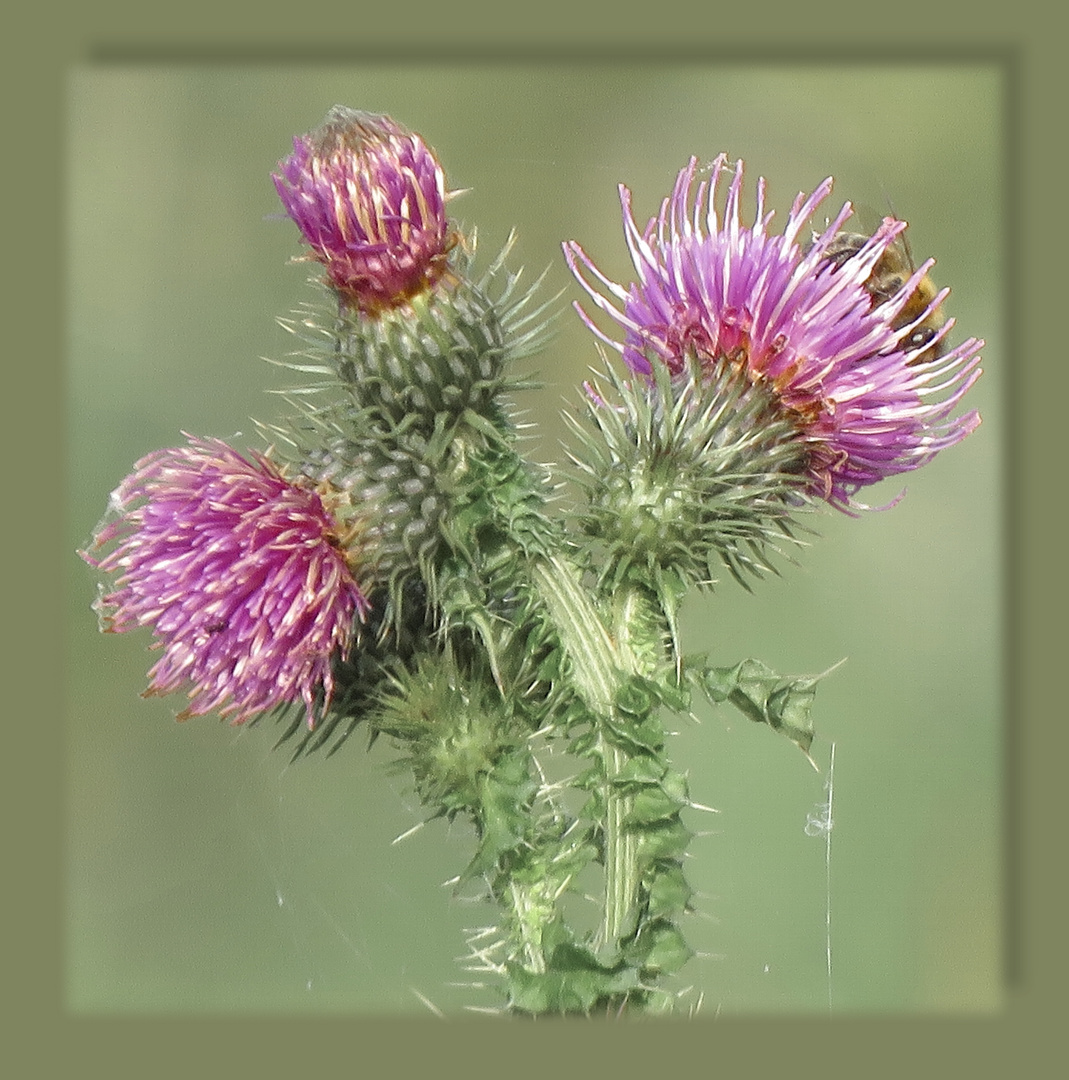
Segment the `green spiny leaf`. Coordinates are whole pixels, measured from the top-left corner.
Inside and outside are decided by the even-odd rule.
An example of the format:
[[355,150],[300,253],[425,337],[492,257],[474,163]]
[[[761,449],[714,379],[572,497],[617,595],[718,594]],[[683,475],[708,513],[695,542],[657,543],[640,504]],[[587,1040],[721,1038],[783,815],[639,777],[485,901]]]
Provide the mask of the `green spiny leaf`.
[[713,703],[729,701],[754,722],[765,723],[797,744],[807,756],[814,736],[814,727],[811,715],[817,683],[839,665],[815,676],[781,676],[760,661],[747,659],[729,668],[706,668],[698,674],[698,680]]
[[686,881],[681,864],[673,862],[666,864],[655,864],[655,869],[648,884],[647,914],[650,919],[666,918],[671,919],[687,910],[693,891]]
[[639,842],[640,858],[646,863],[656,860],[677,860],[682,858],[694,834],[675,815],[648,825],[631,827]]
[[680,930],[670,920],[656,919],[644,925],[636,937],[624,950],[624,954],[629,962],[644,972],[660,974],[670,974],[679,970],[693,954],[692,950],[688,947]]

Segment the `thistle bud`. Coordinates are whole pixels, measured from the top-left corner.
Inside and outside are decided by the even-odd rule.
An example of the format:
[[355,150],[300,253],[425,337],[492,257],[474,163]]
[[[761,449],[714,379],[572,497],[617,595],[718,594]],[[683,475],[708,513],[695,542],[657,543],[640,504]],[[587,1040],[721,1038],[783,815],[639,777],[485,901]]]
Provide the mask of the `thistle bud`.
[[314,259],[326,266],[328,282],[336,291],[343,305],[368,315],[396,307],[431,288],[446,272],[448,254],[456,241],[445,215],[446,190],[443,171],[436,157],[420,137],[386,117],[335,105],[317,130],[294,138],[294,153],[280,163],[273,180],[286,211],[300,229]]

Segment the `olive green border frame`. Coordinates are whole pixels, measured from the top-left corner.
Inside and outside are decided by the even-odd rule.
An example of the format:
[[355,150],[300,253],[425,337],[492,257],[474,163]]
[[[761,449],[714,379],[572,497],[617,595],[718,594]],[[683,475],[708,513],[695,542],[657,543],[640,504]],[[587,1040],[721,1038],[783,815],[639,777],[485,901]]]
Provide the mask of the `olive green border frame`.
[[[969,4],[900,3],[893,10],[821,3],[722,13],[704,0],[576,5],[547,0],[514,11],[498,4],[483,11],[411,1],[400,7],[308,2],[278,10],[262,4],[193,0],[152,11],[129,0],[84,5],[45,3],[21,12],[25,29],[10,28],[3,68],[6,150],[3,173],[9,308],[5,408],[7,623],[6,823],[5,912],[6,1057],[18,1076],[67,1076],[100,1070],[113,1077],[191,1075],[308,1075],[323,1068],[358,1076],[602,1074],[636,1076],[677,1066],[694,1075],[715,1075],[735,1065],[743,1076],[768,1076],[789,1070],[825,1076],[1011,1075],[1047,1058],[1062,1029],[1046,1017],[1064,998],[1065,921],[1059,852],[1065,851],[1055,799],[1066,753],[1065,711],[1052,674],[1064,660],[1064,535],[1053,515],[1065,486],[1053,477],[1068,369],[1053,323],[1065,305],[1063,162],[1066,81],[1061,29],[1045,0],[1025,0],[990,15]],[[57,655],[63,582],[72,553],[62,550],[64,425],[62,197],[65,73],[75,63],[401,60],[420,56],[465,59],[709,60],[714,61],[997,62],[1007,75],[1005,170],[1008,275],[1005,316],[1011,342],[1011,425],[1006,462],[1006,803],[1006,1006],[1001,1016],[903,1017],[610,1022],[274,1017],[85,1018],[65,1014],[62,992],[63,657]]]

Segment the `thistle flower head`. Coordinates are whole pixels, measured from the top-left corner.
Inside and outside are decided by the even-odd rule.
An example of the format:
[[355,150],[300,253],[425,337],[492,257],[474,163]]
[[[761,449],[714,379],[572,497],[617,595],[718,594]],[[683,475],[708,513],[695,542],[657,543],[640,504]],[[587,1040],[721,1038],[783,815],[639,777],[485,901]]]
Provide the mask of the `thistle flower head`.
[[[579,314],[597,337],[620,352],[632,371],[649,376],[656,364],[682,377],[696,361],[709,376],[729,368],[739,380],[766,387],[805,453],[804,473],[811,492],[845,511],[857,506],[852,497],[865,486],[928,463],[941,449],[959,442],[980,423],[977,412],[949,417],[978,375],[980,340],[970,339],[932,362],[919,362],[935,354],[931,337],[922,335],[924,347],[911,347],[917,327],[932,315],[947,293],[941,292],[914,320],[903,322],[900,315],[932,264],[930,259],[891,297],[878,304],[865,284],[877,263],[907,225],[889,217],[851,259],[828,259],[825,253],[851,212],[849,202],[805,251],[798,238],[820,202],[831,192],[831,178],[795,200],[782,234],[769,234],[763,179],[758,182],[756,215],[750,228],[740,223],[743,162],[731,168],[723,154],[713,163],[709,179],[700,179],[697,158],[680,171],[672,195],[664,200],[659,214],[640,230],[633,217],[629,189],[619,186],[625,234],[637,279],[626,287],[605,278],[574,240],[563,245],[568,264],[595,304],[624,329],[620,342],[601,331],[577,303]],[[730,176],[722,216],[714,203],[723,177]],[[954,322],[947,319],[936,336],[941,341]]]
[[281,162],[273,179],[281,201],[311,248],[311,256],[326,266],[327,277],[344,304],[368,314],[395,307],[434,285],[446,271],[448,253],[456,241],[445,215],[446,190],[442,167],[422,139],[385,116],[334,106],[318,130],[295,137],[293,154]]
[[112,495],[111,513],[94,535],[93,549],[110,548],[103,556],[80,552],[91,565],[118,576],[113,589],[95,603],[105,631],[122,632],[150,625],[163,654],[151,670],[146,696],[165,694],[187,686],[190,702],[178,719],[214,711],[238,724],[255,714],[299,700],[305,703],[307,724],[312,727],[318,705],[325,712],[333,693],[332,659],[347,656],[355,619],[364,617],[368,604],[354,578],[346,549],[354,538],[336,519],[329,496],[287,480],[266,455],[244,457],[220,440],[190,438],[187,447],[157,451],[143,458]]

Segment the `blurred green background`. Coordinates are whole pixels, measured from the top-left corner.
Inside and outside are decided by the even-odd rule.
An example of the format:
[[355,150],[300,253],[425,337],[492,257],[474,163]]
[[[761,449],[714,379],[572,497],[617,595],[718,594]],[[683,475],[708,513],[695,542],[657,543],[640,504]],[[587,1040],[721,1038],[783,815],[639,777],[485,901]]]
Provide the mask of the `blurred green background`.
[[[832,1007],[836,1012],[986,1010],[1001,1003],[1002,876],[1001,483],[1003,80],[996,66],[519,63],[85,67],[70,77],[68,186],[69,678],[66,988],[71,1008],[88,1011],[424,1011],[420,994],[445,1011],[495,1003],[493,994],[457,987],[465,928],[487,924],[493,913],[443,887],[471,853],[465,828],[436,821],[394,846],[423,815],[403,775],[390,775],[391,747],[354,738],[339,755],[290,763],[271,725],[238,729],[205,717],[177,725],[178,699],[142,700],[149,635],[101,636],[95,631],[93,574],[74,556],[104,512],[108,494],[144,452],[181,442],[181,430],[259,445],[247,417],[276,418],[284,406],[265,392],[288,378],[259,358],[284,356],[293,342],[273,321],[310,296],[294,226],[283,220],[268,176],[296,134],[314,127],[334,102],[391,114],[436,146],[452,187],[472,189],[451,206],[489,258],[515,225],[520,238],[512,263],[549,272],[546,290],[577,298],[558,245],[575,237],[611,277],[628,277],[615,184],[628,183],[639,219],[653,214],[687,157],[743,156],[752,181],[764,174],[781,224],[794,195],[835,174],[829,216],[847,199],[907,218],[917,260],[935,254],[959,332],[986,338],[985,376],[970,396],[985,422],[972,437],[905,481],[909,495],[893,510],[852,519],[829,511],[813,522],[822,534],[793,566],[747,595],[729,579],[687,606],[683,645],[726,665],[751,655],[786,673],[814,673],[849,658],[818,692],[814,757],[824,768],[836,742],[834,826],[831,851]],[[699,954],[683,972],[706,1014],[827,1011],[825,839],[805,835],[806,816],[824,797],[824,781],[790,743],[728,711],[704,707],[674,723],[673,760],[688,773],[693,798],[721,812],[690,815],[696,838],[686,870],[698,894],[686,930]],[[536,456],[562,461],[560,413],[597,357],[589,334],[566,309],[551,347],[528,363],[545,383],[521,401],[539,427]],[[886,504],[904,485],[886,483],[866,501]]]

